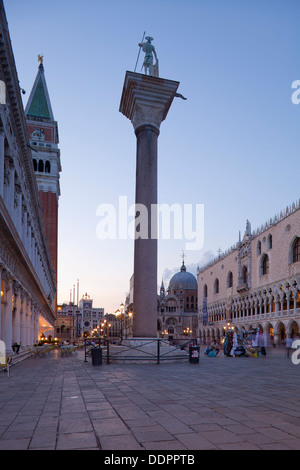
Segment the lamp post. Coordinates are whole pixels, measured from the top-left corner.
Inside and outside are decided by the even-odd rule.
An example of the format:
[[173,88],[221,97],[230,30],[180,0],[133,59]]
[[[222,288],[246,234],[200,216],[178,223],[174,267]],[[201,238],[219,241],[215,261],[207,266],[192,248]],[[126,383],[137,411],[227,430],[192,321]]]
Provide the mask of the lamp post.
[[[123,335],[123,328],[124,310],[124,305],[122,302],[120,305],[120,309],[116,310],[115,314],[118,318],[120,315],[120,339],[122,343]],[[124,326],[126,327],[125,323]]]
[[[120,319],[120,328],[118,328],[120,337],[120,341],[122,341],[122,316]],[[121,314],[120,310],[119,309],[115,311],[115,315],[119,321],[119,317]]]
[[122,302],[120,305],[121,321],[121,341],[122,343],[123,335],[123,327],[124,311],[124,305]]
[[127,320],[126,335],[126,339],[128,336],[128,329],[131,337],[132,335],[132,322],[133,312],[129,311],[128,314]]
[[188,336],[192,334],[192,330],[188,327],[183,330],[183,334],[186,336]]

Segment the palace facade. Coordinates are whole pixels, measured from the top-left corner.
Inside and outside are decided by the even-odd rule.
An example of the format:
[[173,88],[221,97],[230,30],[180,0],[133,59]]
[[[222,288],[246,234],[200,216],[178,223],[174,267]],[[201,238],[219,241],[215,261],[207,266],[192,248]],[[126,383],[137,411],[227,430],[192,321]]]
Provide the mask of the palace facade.
[[233,247],[205,266],[198,269],[199,322],[197,335],[203,344],[207,344],[214,338],[219,339],[223,337],[229,325],[248,331],[258,327],[268,338],[273,344],[281,344],[287,337],[299,335],[300,326],[300,200],[271,219],[258,229],[252,232],[250,224],[247,220],[245,235]]

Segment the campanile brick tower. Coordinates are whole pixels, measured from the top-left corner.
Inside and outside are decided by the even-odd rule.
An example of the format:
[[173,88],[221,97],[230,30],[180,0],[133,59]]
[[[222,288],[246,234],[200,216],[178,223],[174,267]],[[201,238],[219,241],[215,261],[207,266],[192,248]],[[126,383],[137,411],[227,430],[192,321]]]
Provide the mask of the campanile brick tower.
[[[25,109],[28,133],[32,150],[33,165],[35,170],[41,209],[43,216],[46,235],[48,242],[48,246],[57,285],[57,264],[58,242],[58,205],[60,193],[59,175],[61,171],[60,152],[58,145],[59,141],[58,134],[58,126],[53,114],[45,78],[43,62],[43,58],[39,56],[40,63],[37,75]],[[57,296],[56,294],[55,305],[55,313],[57,305]]]

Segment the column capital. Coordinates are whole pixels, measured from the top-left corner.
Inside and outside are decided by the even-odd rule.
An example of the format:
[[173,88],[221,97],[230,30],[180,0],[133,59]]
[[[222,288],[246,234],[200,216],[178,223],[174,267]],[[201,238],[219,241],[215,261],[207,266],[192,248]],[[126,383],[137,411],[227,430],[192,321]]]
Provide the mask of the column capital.
[[160,126],[162,121],[165,120],[179,85],[179,82],[127,71],[125,77],[119,111],[131,120],[135,131],[142,126],[149,125],[153,126],[159,131]]

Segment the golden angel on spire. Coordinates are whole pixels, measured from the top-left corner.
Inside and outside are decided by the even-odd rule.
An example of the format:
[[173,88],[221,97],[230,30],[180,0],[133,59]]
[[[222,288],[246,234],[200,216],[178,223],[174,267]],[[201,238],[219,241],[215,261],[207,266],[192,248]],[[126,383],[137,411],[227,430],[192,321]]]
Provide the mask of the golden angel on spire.
[[43,63],[43,61],[44,55],[39,54],[38,57],[38,61],[40,64],[41,66]]

